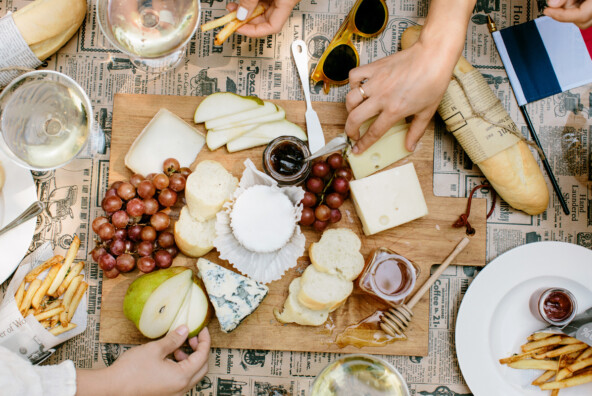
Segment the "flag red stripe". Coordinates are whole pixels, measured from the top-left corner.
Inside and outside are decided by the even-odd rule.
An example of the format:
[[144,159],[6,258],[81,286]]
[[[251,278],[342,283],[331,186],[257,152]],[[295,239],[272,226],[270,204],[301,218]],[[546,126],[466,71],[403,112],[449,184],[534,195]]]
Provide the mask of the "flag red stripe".
[[585,43],[589,54],[592,60],[592,27],[591,27],[584,30],[580,30]]

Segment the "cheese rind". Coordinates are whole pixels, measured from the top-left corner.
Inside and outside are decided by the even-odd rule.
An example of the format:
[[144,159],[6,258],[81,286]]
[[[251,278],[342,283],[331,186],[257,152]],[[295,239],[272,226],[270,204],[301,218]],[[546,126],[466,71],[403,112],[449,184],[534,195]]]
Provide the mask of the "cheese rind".
[[226,333],[230,332],[236,328],[244,319],[256,310],[269,291],[268,287],[246,277],[231,271],[206,259],[200,258],[197,262],[197,267],[199,271],[199,275],[203,281],[221,327],[221,330]]
[[366,235],[372,235],[419,218],[428,214],[428,210],[413,163],[409,163],[359,180],[350,181],[351,194],[355,208],[363,226],[363,230]]

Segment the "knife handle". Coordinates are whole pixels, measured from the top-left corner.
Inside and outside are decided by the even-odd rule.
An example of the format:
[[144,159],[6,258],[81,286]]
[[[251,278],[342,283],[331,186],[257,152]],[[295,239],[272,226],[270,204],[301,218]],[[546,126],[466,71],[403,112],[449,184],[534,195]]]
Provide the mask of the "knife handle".
[[301,82],[303,89],[307,108],[311,107],[309,84],[308,65],[308,60],[306,44],[303,40],[295,40],[291,46],[292,53]]

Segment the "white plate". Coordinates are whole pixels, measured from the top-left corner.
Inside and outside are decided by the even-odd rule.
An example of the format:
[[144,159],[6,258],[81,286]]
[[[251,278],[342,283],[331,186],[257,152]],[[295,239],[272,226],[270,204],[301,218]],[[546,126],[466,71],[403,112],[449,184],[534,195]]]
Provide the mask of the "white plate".
[[[30,205],[37,200],[36,188],[30,171],[19,166],[12,162],[0,149],[0,160],[4,169],[6,177],[5,183],[0,196],[0,228],[9,223],[19,215]],[[0,284],[4,282],[14,271],[26,254],[31,243],[35,231],[36,219],[34,218],[10,231],[0,236]]]
[[[475,396],[544,396],[550,393],[529,384],[543,372],[539,370],[518,370],[499,364],[498,360],[518,352],[530,334],[545,327],[545,323],[534,318],[529,309],[529,299],[534,292],[543,287],[562,287],[572,291],[578,302],[578,313],[592,306],[592,251],[577,245],[560,242],[539,242],[518,247],[493,260],[478,275],[468,289],[460,305],[456,326],[456,347],[460,368],[469,387]],[[592,395],[592,382],[586,385],[561,390],[561,396]]]

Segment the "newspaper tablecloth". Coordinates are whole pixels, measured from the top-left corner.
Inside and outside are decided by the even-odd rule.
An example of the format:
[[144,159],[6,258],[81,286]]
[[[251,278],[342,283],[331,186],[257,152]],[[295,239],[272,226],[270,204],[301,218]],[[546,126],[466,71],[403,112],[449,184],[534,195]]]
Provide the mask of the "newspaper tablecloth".
[[[302,0],[281,32],[277,35],[255,40],[235,35],[221,47],[213,45],[213,32],[199,33],[189,42],[186,61],[176,72],[153,82],[134,70],[128,57],[112,49],[101,33],[96,20],[94,3],[89,3],[87,17],[80,31],[58,54],[45,62],[41,67],[62,72],[77,80],[91,97],[96,120],[106,135],[107,148],[110,140],[113,95],[119,92],[152,94],[205,95],[220,91],[257,95],[265,99],[303,99],[302,92],[290,53],[290,43],[300,37],[307,42],[313,66],[354,1]],[[530,104],[528,109],[572,212],[565,217],[556,198],[552,197],[552,206],[543,214],[531,217],[513,210],[506,204],[498,204],[488,224],[487,261],[518,245],[541,240],[561,240],[592,248],[591,116],[592,87],[586,86]],[[34,172],[40,200],[48,204],[48,209],[40,218],[30,250],[50,240],[57,250],[66,250],[74,232],[79,233],[82,243],[78,258],[84,259],[93,246],[89,220],[102,213],[99,199],[105,192],[108,173],[108,148],[101,152],[87,153],[60,170],[52,172]],[[224,349],[212,349],[210,359],[210,372],[191,395],[306,395],[312,380],[324,365],[336,358],[333,354]],[[431,290],[430,352],[427,357],[387,357],[408,381],[413,395],[470,395],[459,370],[453,343],[455,316],[462,296],[478,270],[472,267],[451,267]],[[519,126],[526,132],[524,123],[486,25],[486,14],[492,15],[500,28],[532,19],[541,14],[544,0],[478,0],[468,31],[464,56],[480,70]],[[89,283],[88,327],[86,332],[60,347],[50,362],[72,359],[79,368],[96,368],[111,364],[128,346],[98,343],[101,279],[96,265],[86,265],[86,276]],[[434,162],[436,194],[448,196],[465,196],[474,185],[481,184],[482,176],[441,123],[437,121]],[[400,36],[406,27],[420,23],[427,13],[428,0],[388,0],[390,16],[386,31],[376,39],[353,38],[363,64],[384,57],[398,49]],[[202,22],[224,15],[226,0],[202,0]],[[333,88],[329,95],[323,95],[320,85],[313,88],[312,100],[343,101],[349,87]],[[0,0],[0,16],[28,4],[26,0]]]

